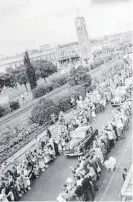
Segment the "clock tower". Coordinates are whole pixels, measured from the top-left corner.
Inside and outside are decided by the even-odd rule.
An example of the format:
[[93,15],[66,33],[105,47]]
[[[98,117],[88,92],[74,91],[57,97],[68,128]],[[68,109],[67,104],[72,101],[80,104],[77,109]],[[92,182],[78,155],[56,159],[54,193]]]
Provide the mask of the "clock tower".
[[90,63],[90,45],[87,29],[85,19],[82,17],[77,17],[75,20],[76,29],[78,37],[79,44],[80,46],[81,56],[83,65],[86,65]]

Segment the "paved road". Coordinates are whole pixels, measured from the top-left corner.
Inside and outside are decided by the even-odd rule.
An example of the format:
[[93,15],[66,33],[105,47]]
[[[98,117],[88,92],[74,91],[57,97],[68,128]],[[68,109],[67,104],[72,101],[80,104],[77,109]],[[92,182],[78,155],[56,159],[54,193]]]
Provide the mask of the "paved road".
[[[25,195],[22,200],[25,201],[55,201],[60,192],[65,181],[68,177],[71,177],[71,171],[70,166],[75,166],[77,163],[77,158],[68,158],[64,156],[59,156],[53,164],[51,164],[49,168],[43,173],[41,175],[34,183],[31,190],[26,194]],[[100,130],[101,130],[104,125],[108,123],[109,119],[110,121],[112,117],[115,112],[115,109],[111,109],[113,108],[110,106],[106,109],[106,111],[98,115],[96,119],[92,125]]]

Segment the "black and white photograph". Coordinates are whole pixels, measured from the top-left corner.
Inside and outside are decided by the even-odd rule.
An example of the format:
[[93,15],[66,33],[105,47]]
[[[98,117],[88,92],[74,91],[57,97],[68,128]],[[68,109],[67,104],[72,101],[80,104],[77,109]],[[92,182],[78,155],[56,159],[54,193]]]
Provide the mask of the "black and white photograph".
[[132,61],[133,51],[132,31],[133,25],[132,15],[133,0],[0,0],[0,202],[17,201],[54,201],[58,202],[77,201],[85,202],[108,201],[131,202],[133,198],[133,179],[132,148],[133,144],[132,137],[132,121],[133,65]]

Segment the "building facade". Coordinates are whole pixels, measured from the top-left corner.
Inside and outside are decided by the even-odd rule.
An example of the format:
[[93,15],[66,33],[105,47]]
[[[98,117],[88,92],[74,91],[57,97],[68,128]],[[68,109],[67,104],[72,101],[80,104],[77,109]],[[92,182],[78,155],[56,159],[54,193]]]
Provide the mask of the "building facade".
[[65,66],[67,67],[70,63],[71,65],[76,63],[76,62],[80,61],[80,49],[79,44],[78,42],[74,42],[72,43],[65,44],[63,45],[59,45],[59,48],[57,52],[57,60],[60,67],[61,68],[65,67]]
[[[42,46],[41,45],[39,50],[28,50],[29,56],[31,61],[43,59],[49,61],[50,61],[54,64],[60,69],[68,66],[68,63],[73,62],[80,59],[80,52],[79,43],[77,42],[72,42],[74,43],[70,43],[63,45],[53,45],[47,44]],[[5,57],[0,59],[0,72],[5,72],[8,67],[14,68],[23,64],[24,53],[9,57]]]

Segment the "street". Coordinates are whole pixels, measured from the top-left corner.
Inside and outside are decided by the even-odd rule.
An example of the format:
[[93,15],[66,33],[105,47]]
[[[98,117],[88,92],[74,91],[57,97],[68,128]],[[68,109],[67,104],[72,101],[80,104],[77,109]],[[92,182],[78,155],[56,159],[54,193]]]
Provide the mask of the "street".
[[[20,200],[25,201],[50,201],[56,200],[57,197],[61,191],[62,187],[65,182],[67,178],[72,176],[70,167],[72,166],[76,166],[77,162],[77,158],[68,158],[64,156],[59,156],[55,161],[44,173],[42,173],[38,179],[33,182],[32,188],[29,192],[25,194],[23,198]],[[131,141],[131,126],[130,129],[126,134],[126,139],[122,140],[121,140],[116,144],[114,149],[111,151],[110,155],[115,157],[117,160],[117,168],[115,172],[113,173],[108,173],[105,171],[103,171],[100,179],[98,183],[99,185],[99,190],[95,199],[95,200],[100,201],[114,200],[116,201],[120,200],[120,192],[123,181],[122,176],[122,171],[123,167],[127,168],[127,170],[130,166],[131,162],[131,152],[132,148]],[[96,119],[93,123],[92,125],[100,130],[108,123],[115,112],[116,109],[109,106],[105,111],[105,112],[99,114]]]

